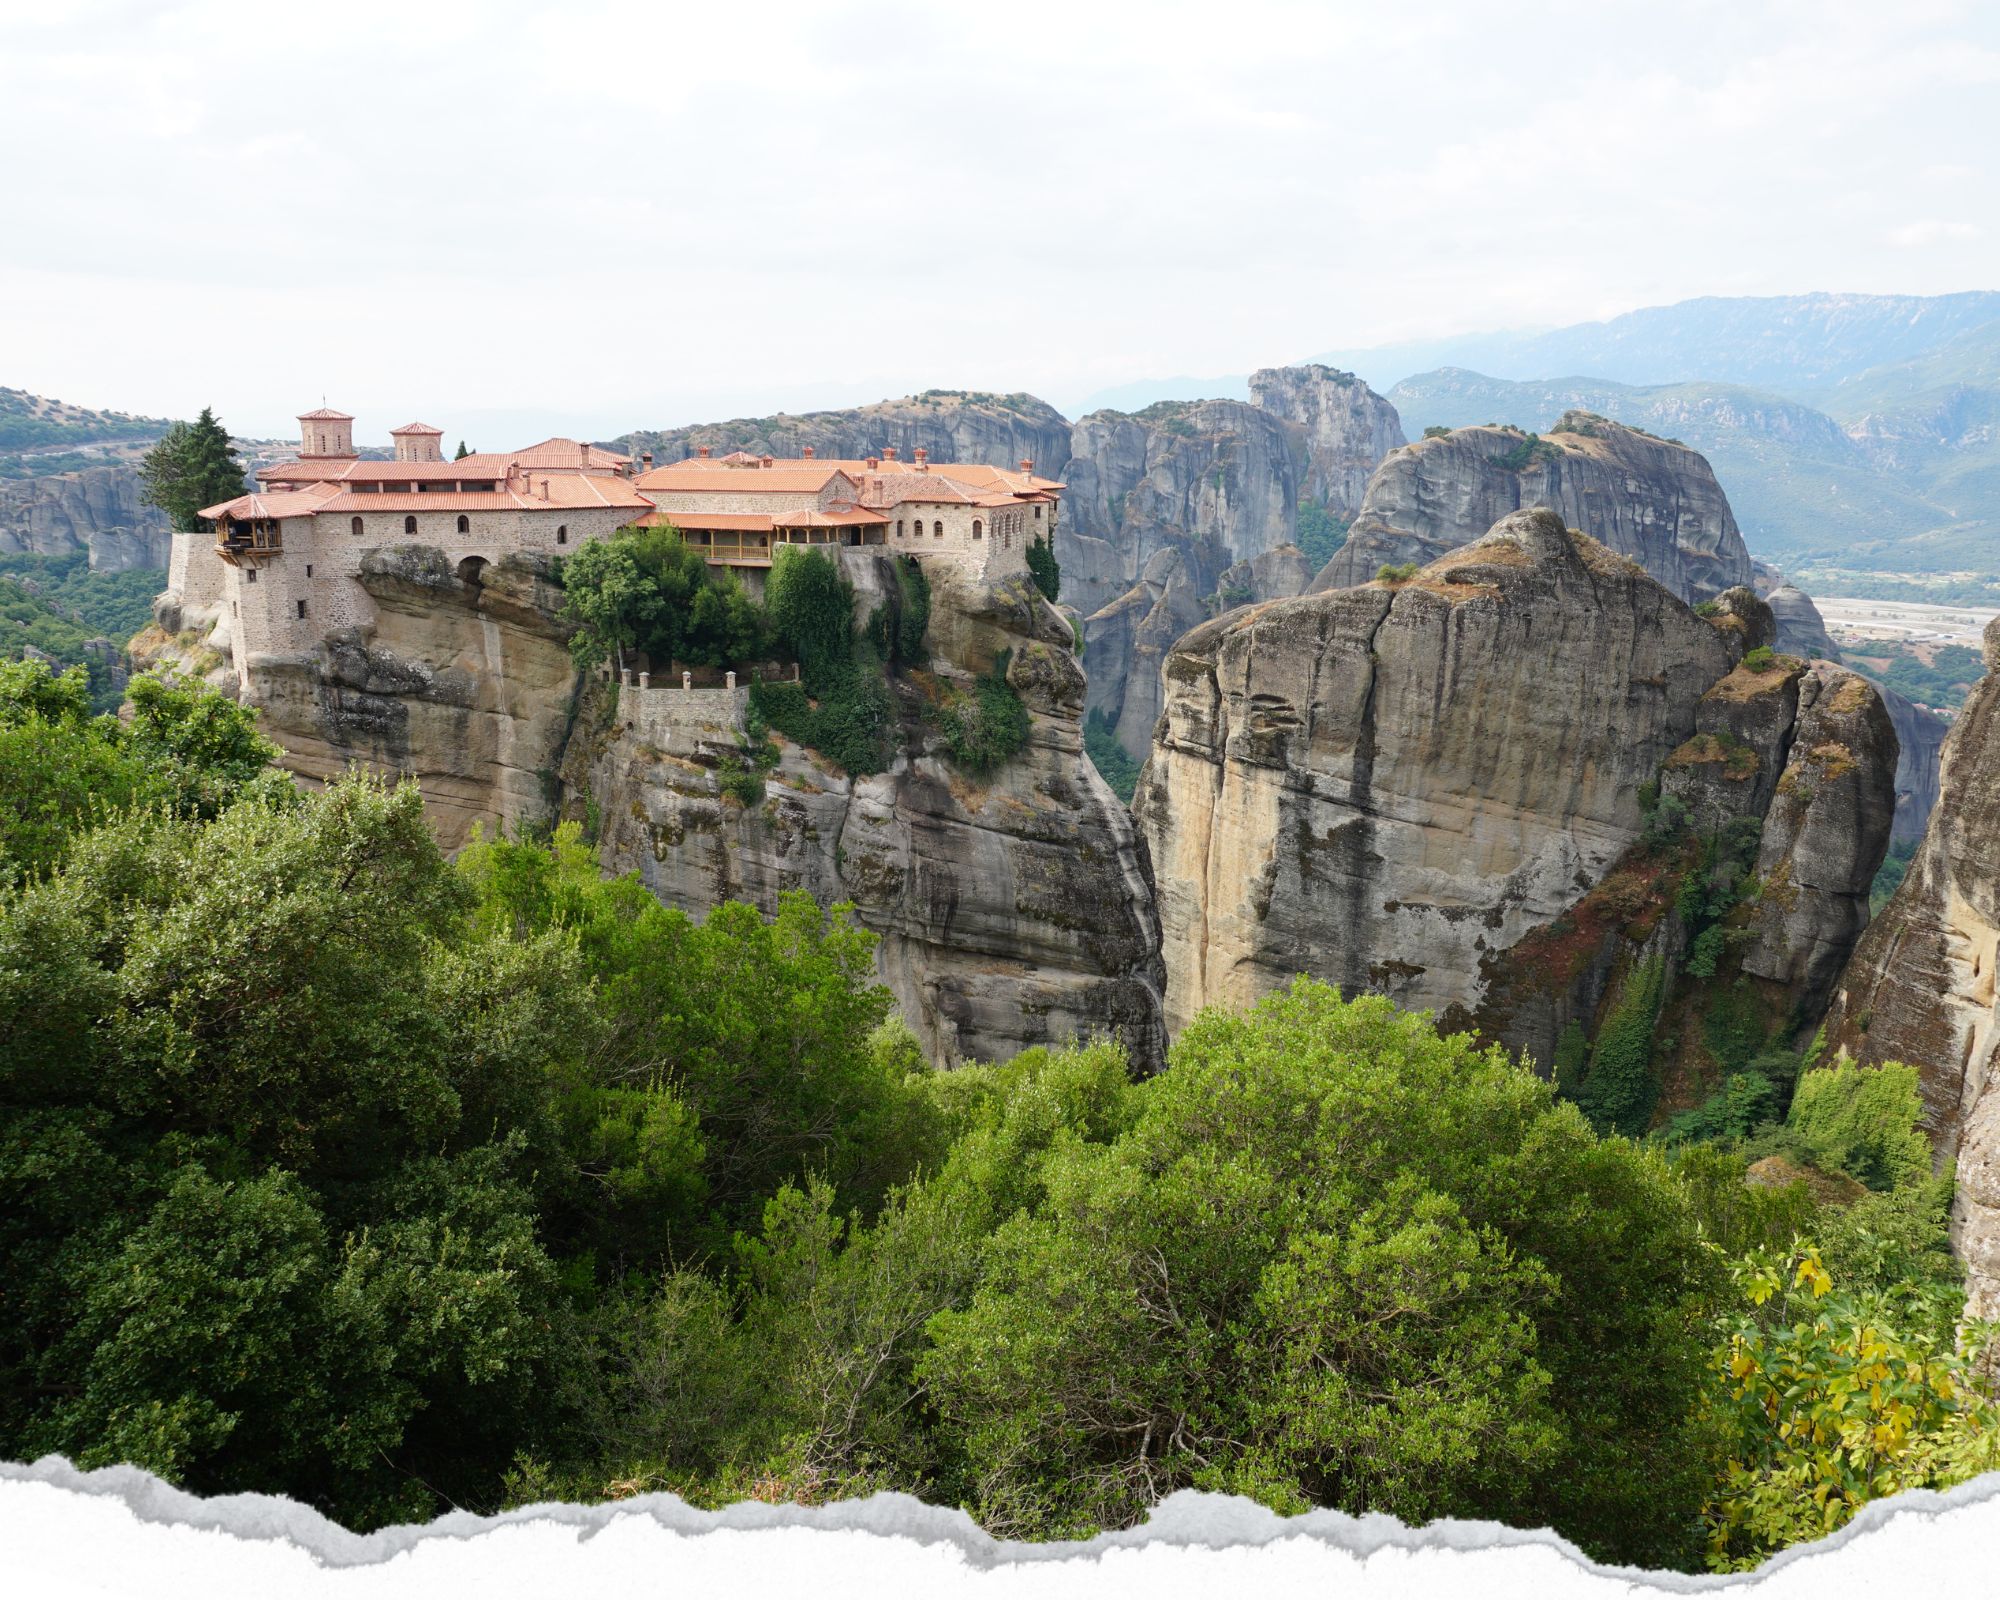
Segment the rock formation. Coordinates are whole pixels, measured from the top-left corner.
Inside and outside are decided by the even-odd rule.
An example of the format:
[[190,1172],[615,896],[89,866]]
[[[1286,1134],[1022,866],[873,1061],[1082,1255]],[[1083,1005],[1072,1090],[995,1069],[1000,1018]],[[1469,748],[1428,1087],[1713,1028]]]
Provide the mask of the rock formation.
[[1828,632],[1818,608],[1806,593],[1788,582],[1780,582],[1764,596],[1773,613],[1777,630],[1777,647],[1785,652],[1810,659],[1841,660],[1841,653]]
[[1699,617],[1638,568],[1544,510],[1507,515],[1486,538],[1442,555],[1408,582],[1332,590],[1258,606],[1195,628],[1167,655],[1165,711],[1132,807],[1157,877],[1171,1027],[1208,1003],[1244,1004],[1302,971],[1470,1022],[1546,1061],[1556,1033],[1602,998],[1613,948],[1579,964],[1531,1005],[1509,971],[1528,938],[1568,917],[1641,839],[1641,791],[1671,765],[1716,765],[1711,817],[1770,814],[1760,863],[1773,912],[1755,931],[1756,961],[1780,983],[1825,983],[1865,915],[1867,885],[1887,843],[1892,733],[1872,688],[1848,673],[1791,662],[1759,674],[1739,665],[1745,652],[1773,637],[1770,611],[1746,589],[1728,591],[1715,618]]
[[1684,601],[1694,603],[1753,580],[1753,567],[1726,499],[1706,461],[1693,450],[1586,413],[1570,412],[1542,439],[1497,426],[1463,428],[1425,438],[1391,453],[1373,475],[1346,543],[1317,578],[1316,589],[1345,587],[1369,581],[1382,565],[1420,564],[1480,537],[1498,519],[1519,508],[1548,506],[1566,522],[1633,560]]
[[1840,978],[1827,1026],[1830,1044],[1868,1065],[1897,1060],[1918,1068],[1929,1130],[1940,1159],[1956,1159],[1958,1190],[1953,1217],[1953,1243],[1968,1269],[1968,1312],[1981,1317],[2000,1315],[2000,1070],[2000,1013],[1996,1012],[1995,968],[2000,965],[2000,621],[1985,633],[1986,674],[1954,722],[1942,754],[1940,797],[1916,856],[1894,898],[1862,937]]
[[1368,480],[1384,457],[1405,443],[1402,425],[1394,406],[1350,373],[1315,364],[1258,370],[1249,381],[1255,405],[1298,425],[1304,432],[1306,468],[1301,495],[1319,501],[1343,521],[1358,516]]
[[929,390],[921,395],[839,410],[740,419],[663,431],[635,431],[612,442],[617,449],[634,455],[650,451],[660,465],[680,460],[705,445],[718,455],[737,450],[796,457],[808,446],[820,457],[861,460],[893,446],[906,461],[919,446],[938,462],[983,462],[1007,466],[1027,458],[1041,476],[1060,479],[1071,455],[1071,424],[1052,407],[1031,395]]
[[49,476],[0,481],[0,552],[28,552],[59,557],[87,549],[92,569],[113,572],[166,566],[172,530],[164,512],[139,500],[142,481],[135,466],[105,465]]
[[[253,658],[248,695],[293,772],[320,781],[353,765],[418,780],[441,842],[456,849],[476,824],[513,833],[561,814],[594,824],[606,868],[637,871],[661,900],[697,913],[731,896],[771,909],[780,891],[805,887],[824,903],[850,899],[880,939],[880,973],[936,1059],[995,1058],[1075,1033],[1118,1031],[1142,1068],[1162,1059],[1160,939],[1146,862],[1125,811],[1081,752],[1084,681],[1070,624],[1023,577],[992,585],[936,576],[928,637],[937,675],[971,680],[1009,653],[1008,679],[1032,714],[1028,747],[986,779],[967,778],[934,748],[912,747],[885,773],[854,781],[789,743],[754,805],[726,795],[721,779],[746,746],[741,690],[619,687],[576,673],[557,614],[562,598],[540,556],[510,555],[464,578],[432,547],[408,544],[369,552],[361,580],[377,606],[376,624],[326,636],[310,654]],[[226,619],[202,640],[197,619],[165,614],[156,657],[229,648]],[[896,587],[884,557],[857,550],[842,553],[863,604]]]

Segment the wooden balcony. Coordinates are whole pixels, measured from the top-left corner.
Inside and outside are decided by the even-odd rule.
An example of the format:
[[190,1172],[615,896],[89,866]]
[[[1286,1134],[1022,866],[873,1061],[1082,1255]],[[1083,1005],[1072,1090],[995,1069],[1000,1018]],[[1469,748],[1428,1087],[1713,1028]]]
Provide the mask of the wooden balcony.
[[216,554],[230,565],[260,565],[283,552],[281,525],[276,519],[258,519],[249,521],[231,521],[217,528]]

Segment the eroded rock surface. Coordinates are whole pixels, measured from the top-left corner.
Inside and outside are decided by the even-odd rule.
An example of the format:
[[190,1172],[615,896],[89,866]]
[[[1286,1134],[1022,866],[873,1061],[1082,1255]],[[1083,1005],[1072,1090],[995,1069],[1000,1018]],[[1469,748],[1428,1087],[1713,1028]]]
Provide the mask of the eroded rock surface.
[[[1874,690],[1849,674],[1790,664],[1751,674],[1741,658],[1774,635],[1771,613],[1747,588],[1724,592],[1714,618],[1698,616],[1640,569],[1544,510],[1506,516],[1483,541],[1448,552],[1404,584],[1374,583],[1260,605],[1193,630],[1168,655],[1164,716],[1133,804],[1159,887],[1170,1027],[1212,1002],[1241,1006],[1302,972],[1467,1022],[1546,1061],[1557,1031],[1595,1005],[1623,930],[1607,927],[1603,951],[1584,951],[1532,1005],[1509,967],[1528,937],[1568,920],[1641,839],[1641,789],[1665,775],[1711,828],[1734,816],[1771,815],[1769,882],[1795,916],[1777,916],[1758,933],[1761,960],[1784,981],[1819,983],[1848,949],[1888,835],[1892,736]],[[1854,755],[1847,771],[1830,747],[1844,739]],[[1798,804],[1777,810],[1790,783]]]
[[1996,1012],[1995,968],[2000,964],[2000,621],[1985,631],[1985,675],[1954,723],[1942,754],[1940,796],[1921,845],[1898,892],[1861,939],[1840,978],[1827,1024],[1830,1042],[1866,1064],[1898,1060],[1918,1068],[1930,1133],[1940,1158],[1956,1159],[1958,1190],[1953,1220],[1953,1243],[1968,1267],[1968,1311],[1975,1316],[2000,1316],[2000,1063],[2000,1012]]
[[0,552],[27,552],[57,557],[87,550],[93,570],[114,572],[167,566],[172,527],[163,511],[140,502],[141,479],[135,465],[105,465],[49,476],[0,481]]
[[1518,509],[1542,506],[1637,564],[1689,604],[1753,582],[1754,569],[1725,496],[1706,460],[1691,449],[1586,413],[1571,412],[1539,441],[1509,427],[1470,427],[1422,439],[1391,453],[1373,475],[1347,541],[1315,581],[1316,589],[1344,587],[1369,581],[1382,565],[1422,564],[1481,537],[1496,520]]

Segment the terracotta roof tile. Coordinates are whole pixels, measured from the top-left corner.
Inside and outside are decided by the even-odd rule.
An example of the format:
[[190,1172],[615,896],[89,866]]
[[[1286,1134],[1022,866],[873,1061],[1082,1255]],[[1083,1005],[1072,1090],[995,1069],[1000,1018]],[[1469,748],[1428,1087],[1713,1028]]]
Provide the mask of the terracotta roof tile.
[[442,435],[443,429],[419,422],[413,422],[391,430],[391,436],[416,435]]

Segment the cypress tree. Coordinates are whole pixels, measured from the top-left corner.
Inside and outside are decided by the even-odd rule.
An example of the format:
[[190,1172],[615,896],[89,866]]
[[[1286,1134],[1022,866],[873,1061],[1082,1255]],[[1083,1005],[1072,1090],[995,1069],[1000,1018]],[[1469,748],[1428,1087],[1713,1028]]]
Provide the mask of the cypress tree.
[[175,422],[140,464],[144,483],[141,498],[165,511],[176,531],[195,532],[200,509],[243,493],[244,474],[227,432],[208,407],[204,407],[194,424]]
[[461,439],[458,445],[454,460],[464,459],[470,453],[465,442]]

